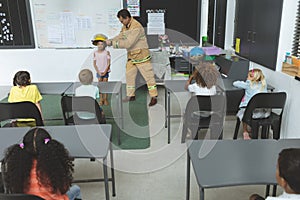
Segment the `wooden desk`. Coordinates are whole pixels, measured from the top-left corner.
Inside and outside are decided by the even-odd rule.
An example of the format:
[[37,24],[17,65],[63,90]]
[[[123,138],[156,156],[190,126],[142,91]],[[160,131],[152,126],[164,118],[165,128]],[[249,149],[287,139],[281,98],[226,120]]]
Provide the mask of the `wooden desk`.
[[[100,181],[104,181],[105,185],[105,192],[106,200],[109,200],[109,188],[108,181],[112,181],[112,196],[116,196],[115,185],[113,154],[112,147],[110,142],[111,136],[111,124],[102,124],[100,125],[87,125],[65,126],[55,126],[41,127],[46,129],[50,134],[53,138],[63,143],[68,150],[71,156],[75,158],[97,158],[103,160],[103,168],[104,178],[100,179],[78,180],[73,182],[83,182]],[[12,144],[21,143],[23,137],[30,128],[28,127],[21,128],[0,128],[0,159],[4,158],[4,150]],[[110,151],[111,161],[111,178],[108,178],[107,165],[107,157],[108,151]]]
[[300,139],[291,139],[273,140],[269,140],[201,140],[187,141],[188,150],[187,155],[187,184],[186,199],[189,200],[190,180],[190,160],[191,160],[199,188],[200,195],[199,199],[204,200],[204,189],[240,185],[256,185],[260,184],[265,185],[277,185],[275,174],[278,155],[282,149],[294,147],[295,148],[300,148]]

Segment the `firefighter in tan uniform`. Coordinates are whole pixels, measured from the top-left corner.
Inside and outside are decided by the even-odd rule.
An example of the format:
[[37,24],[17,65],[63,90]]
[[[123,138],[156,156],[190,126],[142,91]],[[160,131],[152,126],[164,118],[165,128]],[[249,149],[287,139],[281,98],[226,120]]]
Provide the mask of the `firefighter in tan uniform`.
[[151,100],[148,106],[154,106],[157,102],[157,89],[153,71],[152,66],[150,60],[151,58],[146,37],[144,30],[141,24],[132,17],[128,10],[123,9],[118,12],[117,16],[119,20],[123,25],[122,29],[119,35],[111,39],[106,41],[108,46],[113,46],[113,48],[125,48],[127,51],[126,77],[127,86],[126,87],[127,97],[123,100],[124,102],[131,101],[135,101],[135,81],[138,69],[144,78],[147,84],[149,93]]

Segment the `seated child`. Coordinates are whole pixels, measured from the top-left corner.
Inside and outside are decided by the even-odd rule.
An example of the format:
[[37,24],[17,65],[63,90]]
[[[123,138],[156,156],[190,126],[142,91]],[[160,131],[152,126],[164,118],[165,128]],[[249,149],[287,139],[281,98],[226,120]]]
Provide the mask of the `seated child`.
[[[15,85],[11,88],[10,93],[8,98],[8,102],[13,103],[11,102],[16,102],[29,101],[35,104],[38,108],[42,117],[42,111],[40,102],[42,99],[42,97],[36,85],[32,85],[30,76],[29,72],[25,71],[18,71],[15,75],[13,79],[13,85]],[[17,122],[17,126],[35,126],[35,124],[34,119],[18,119]]]
[[[251,69],[253,70],[249,70],[247,80],[245,81],[234,81],[233,84],[236,88],[237,87],[245,89],[245,94],[241,101],[240,105],[239,106],[240,110],[238,111],[237,116],[242,121],[243,116],[248,103],[253,96],[258,93],[265,92],[267,92],[267,86],[265,78],[261,70],[259,69]],[[269,116],[269,111],[268,113],[260,110],[258,110],[253,117],[254,118],[264,118]],[[243,135],[244,139],[251,139],[249,135],[247,124],[243,122]]]
[[41,128],[35,128],[28,131],[23,138],[22,143],[12,145],[6,150],[2,165],[2,170],[4,177],[5,187],[9,193],[22,193],[35,195],[48,200],[69,200],[82,199],[81,197],[80,188],[76,185],[72,185],[73,175],[72,177],[73,169],[72,159],[69,155],[68,151],[65,149],[64,145],[52,138],[46,130]]
[[[79,74],[79,79],[82,85],[75,89],[75,96],[88,96],[98,100],[99,97],[99,90],[97,86],[92,85],[93,79],[93,74],[91,70],[87,69],[82,69]],[[95,118],[95,115],[93,113],[81,112],[77,112],[77,114],[80,118],[85,119],[90,119]],[[101,107],[99,106],[101,114],[104,118],[104,113]]]
[[[185,89],[195,94],[196,95],[208,95],[208,96],[217,94],[216,93],[216,87],[217,81],[220,75],[216,68],[214,64],[209,62],[204,62],[196,66],[194,71],[187,82],[186,81]],[[195,79],[195,83],[191,83],[193,79]]]
[[[266,200],[293,200],[300,199],[300,149],[292,148],[288,149],[286,149],[282,150],[279,154],[276,171],[276,178],[278,185],[280,185],[284,190],[283,194],[277,197],[267,197]],[[252,200],[263,200],[265,199],[257,194],[252,194],[249,199]]]

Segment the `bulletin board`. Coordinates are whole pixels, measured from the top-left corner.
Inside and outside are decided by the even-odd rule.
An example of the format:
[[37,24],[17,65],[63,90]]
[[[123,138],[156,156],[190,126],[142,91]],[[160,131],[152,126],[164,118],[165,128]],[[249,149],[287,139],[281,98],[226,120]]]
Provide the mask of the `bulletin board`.
[[118,11],[122,8],[122,0],[32,0],[33,6],[34,23],[36,31],[38,47],[41,48],[91,48],[92,46],[91,41],[96,33],[102,33],[110,37],[112,37],[118,34],[121,28],[121,24],[116,16]]
[[0,49],[8,49],[31,48],[35,47],[34,41],[33,30],[30,8],[29,0],[0,0]]

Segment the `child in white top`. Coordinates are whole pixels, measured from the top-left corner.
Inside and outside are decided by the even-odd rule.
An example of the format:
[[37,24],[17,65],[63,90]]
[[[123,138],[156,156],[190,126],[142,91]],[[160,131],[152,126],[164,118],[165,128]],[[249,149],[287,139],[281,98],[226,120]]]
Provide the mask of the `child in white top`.
[[[99,98],[99,90],[97,86],[92,85],[93,79],[93,72],[88,69],[84,69],[80,71],[79,75],[79,79],[82,85],[75,89],[75,96],[87,96],[91,97],[95,99]],[[77,112],[78,116],[83,119],[88,119],[96,117],[93,114],[83,112]],[[103,111],[101,107],[99,107],[100,109],[101,114],[104,115]]]
[[[240,110],[238,111],[237,116],[238,117],[242,120],[244,113],[248,103],[253,96],[258,93],[265,92],[267,92],[267,86],[265,78],[261,70],[259,69],[251,69],[253,70],[249,70],[247,80],[245,81],[237,81],[233,82],[233,86],[245,89],[245,94],[241,101],[240,105],[239,106]],[[249,133],[247,129],[247,124],[243,122],[243,133],[244,139],[251,139],[249,135]],[[252,118],[261,118],[268,117],[268,115],[269,114],[258,111],[254,117]]]
[[[196,66],[194,71],[187,82],[186,81],[185,89],[192,93],[196,95],[205,95],[209,96],[217,94],[216,93],[216,85],[219,75],[219,73],[215,67],[216,66],[212,63],[208,62],[204,62]],[[193,79],[195,79],[195,83],[191,83]]]
[[[266,200],[300,200],[300,149],[292,148],[288,149],[286,149],[282,150],[279,154],[276,170],[276,178],[278,185],[280,185],[284,190],[283,194],[277,197],[267,197]],[[249,199],[252,200],[263,200],[265,199],[257,194],[252,194]]]
[[[107,82],[109,77],[110,69],[110,63],[111,61],[110,52],[106,50],[106,42],[107,38],[105,35],[101,34],[96,34],[94,38],[94,40],[92,40],[92,44],[98,47],[98,49],[94,52],[93,59],[93,65],[97,73],[96,74],[96,78],[97,76],[99,82],[103,82],[101,81]],[[109,104],[107,100],[107,94],[100,94],[100,98],[99,105],[107,105]]]

